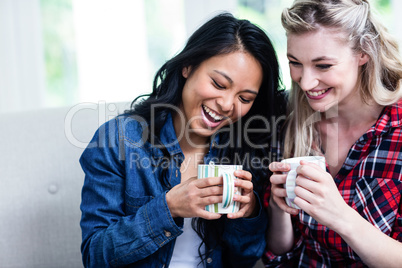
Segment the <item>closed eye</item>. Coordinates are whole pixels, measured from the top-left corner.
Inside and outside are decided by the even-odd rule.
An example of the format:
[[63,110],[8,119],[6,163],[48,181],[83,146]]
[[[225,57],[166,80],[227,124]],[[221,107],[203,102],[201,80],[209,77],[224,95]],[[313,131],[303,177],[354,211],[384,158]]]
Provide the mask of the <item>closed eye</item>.
[[299,62],[293,61],[289,61],[289,64],[295,66],[300,66],[301,64]]
[[326,69],[328,69],[332,67],[332,65],[328,64],[320,64],[316,66],[318,67],[317,68],[325,70]]
[[217,87],[219,89],[225,89],[225,87],[216,82],[213,78],[212,80],[216,88]]
[[247,103],[245,104],[250,103],[254,100],[252,100],[248,99],[240,96],[241,97],[239,97],[241,102],[243,103]]

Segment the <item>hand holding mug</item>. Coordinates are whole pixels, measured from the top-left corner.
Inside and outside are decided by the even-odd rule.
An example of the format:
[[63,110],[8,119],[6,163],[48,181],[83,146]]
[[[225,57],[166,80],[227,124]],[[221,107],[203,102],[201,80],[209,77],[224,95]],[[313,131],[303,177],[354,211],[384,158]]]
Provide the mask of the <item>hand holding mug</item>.
[[201,179],[210,176],[222,176],[223,183],[222,202],[218,203],[214,203],[207,205],[205,209],[208,211],[221,214],[227,214],[227,217],[232,219],[252,216],[255,208],[256,200],[253,190],[252,175],[250,172],[243,170],[241,165],[215,165],[212,164],[208,165],[198,165],[198,178]]
[[198,217],[210,220],[220,218],[221,214],[206,211],[205,208],[208,204],[222,202],[222,185],[223,181],[221,176],[219,177],[210,177],[203,180],[200,180],[195,177],[190,178],[175,186],[169,191],[166,194],[166,201],[171,214],[173,218],[178,217],[189,218]]
[[198,179],[213,177],[217,177],[221,176],[223,183],[222,198],[222,202],[207,205],[205,208],[206,211],[222,214],[234,213],[238,211],[240,207],[240,203],[233,200],[235,194],[237,195],[241,195],[241,188],[235,186],[235,182],[236,178],[234,172],[242,169],[242,165],[215,165],[211,164],[209,165],[198,165]]
[[199,217],[207,219],[216,219],[220,218],[222,214],[227,214],[228,218],[232,219],[251,216],[254,211],[256,200],[253,190],[252,177],[251,173],[243,170],[241,165],[199,165],[198,172],[198,178],[191,178],[175,186],[166,194],[166,198],[172,217]]
[[277,205],[283,210],[291,214],[297,214],[300,207],[295,204],[294,200],[296,197],[295,191],[297,174],[297,169],[300,165],[300,161],[304,161],[318,165],[325,172],[325,158],[322,156],[305,156],[303,157],[298,157],[286,159],[282,160],[281,163],[275,162],[271,163],[269,167],[272,172],[274,172],[270,179],[272,185],[271,188],[272,198]]
[[294,199],[296,198],[296,195],[294,191],[296,186],[297,169],[300,165],[300,161],[305,161],[311,163],[317,164],[321,169],[325,171],[326,169],[325,162],[325,158],[322,156],[305,156],[303,157],[299,157],[284,159],[280,162],[285,163],[286,163],[290,165],[290,169],[287,173],[286,180],[284,187],[286,189],[286,193],[287,195],[285,199],[286,203],[288,206],[296,209],[300,209],[301,208],[294,203]]
[[269,168],[273,173],[270,178],[271,186],[271,196],[269,202],[270,206],[277,207],[286,212],[290,214],[298,214],[298,209],[292,208],[287,205],[285,199],[287,196],[286,189],[283,187],[286,183],[287,172],[290,170],[290,165],[285,163],[277,162],[273,162],[269,164]]
[[256,203],[257,201],[253,190],[252,175],[250,172],[243,170],[235,170],[234,175],[238,178],[235,182],[235,187],[241,188],[241,195],[235,195],[234,198],[235,201],[240,203],[240,208],[238,212],[233,213],[229,213],[227,216],[232,219],[244,217],[253,217],[256,212],[255,211]]
[[343,218],[348,215],[347,211],[352,209],[345,201],[341,195],[333,178],[330,174],[312,163],[302,161],[302,167],[298,167],[297,189],[298,203],[301,208],[321,224],[335,230],[344,224]]

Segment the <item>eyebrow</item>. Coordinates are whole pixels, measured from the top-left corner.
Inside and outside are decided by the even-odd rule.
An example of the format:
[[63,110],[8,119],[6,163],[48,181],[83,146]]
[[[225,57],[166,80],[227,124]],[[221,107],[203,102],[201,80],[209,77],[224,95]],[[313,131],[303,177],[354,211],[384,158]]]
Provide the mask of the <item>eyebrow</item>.
[[226,74],[225,73],[218,70],[215,70],[213,71],[223,76],[228,80],[230,84],[233,84],[233,80]]
[[[323,57],[319,57],[312,60],[312,62],[317,62],[325,60],[336,60],[333,58],[322,56]],[[299,60],[296,57],[290,54],[287,54],[287,56],[296,60]]]
[[[229,82],[231,84],[233,84],[233,80],[226,74],[225,73],[218,70],[212,70],[215,72],[221,75],[226,78]],[[258,95],[258,92],[255,91],[250,89],[245,89],[244,92],[247,92],[253,94]]]

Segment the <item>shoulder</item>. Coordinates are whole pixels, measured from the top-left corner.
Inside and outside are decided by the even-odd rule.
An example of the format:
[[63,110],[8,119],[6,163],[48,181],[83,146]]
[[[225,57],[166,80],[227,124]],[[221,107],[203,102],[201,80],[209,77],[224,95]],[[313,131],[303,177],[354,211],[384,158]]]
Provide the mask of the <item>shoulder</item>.
[[148,137],[150,131],[148,121],[147,123],[146,119],[138,115],[132,114],[122,114],[111,120],[108,123],[114,127],[113,133],[118,134],[119,140],[123,140],[130,143],[136,144],[143,143]]
[[101,125],[96,131],[91,141],[82,154],[81,159],[91,159],[91,158],[103,155],[109,155],[109,157],[115,158],[123,161],[128,150],[133,150],[136,148],[142,150],[147,142],[149,132],[148,127],[149,125],[146,120],[138,116],[123,114],[117,116]]
[[385,106],[382,111],[375,125],[375,129],[376,135],[380,135],[392,133],[396,131],[397,133],[402,127],[402,100],[399,101],[391,105]]
[[123,114],[114,118],[114,121],[115,119],[117,125],[124,129],[125,129],[136,132],[137,131],[141,131],[145,128],[148,128],[149,125],[145,118],[142,117],[138,115],[132,114]]
[[[110,144],[117,144],[123,141],[127,141],[136,144],[141,141],[142,141],[148,137],[149,129],[149,125],[145,119],[139,116],[133,115],[122,114],[115,117],[106,122],[99,126],[94,135],[92,141],[89,145]],[[92,145],[87,147],[93,147]]]

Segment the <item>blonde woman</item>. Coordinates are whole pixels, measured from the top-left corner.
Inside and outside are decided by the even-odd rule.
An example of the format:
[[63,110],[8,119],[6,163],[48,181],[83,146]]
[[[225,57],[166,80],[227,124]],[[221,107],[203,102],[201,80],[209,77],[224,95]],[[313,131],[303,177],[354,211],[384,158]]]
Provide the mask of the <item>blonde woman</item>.
[[402,263],[402,178],[402,115],[401,88],[402,64],[396,43],[381,23],[374,18],[369,2],[360,0],[296,0],[291,8],[283,10],[282,23],[287,33],[287,53],[293,85],[290,95],[290,110],[284,145],[284,158],[308,155],[324,155],[327,163],[327,172],[313,164],[301,161],[301,165],[297,170],[295,204],[299,206],[300,210],[289,207],[284,200],[286,192],[282,186],[286,179],[284,172],[289,171],[289,165],[277,162],[271,163],[270,170],[275,174],[270,178],[271,186],[268,202],[269,226],[267,236],[267,251],[264,257],[265,266],[300,267],[400,267]]

